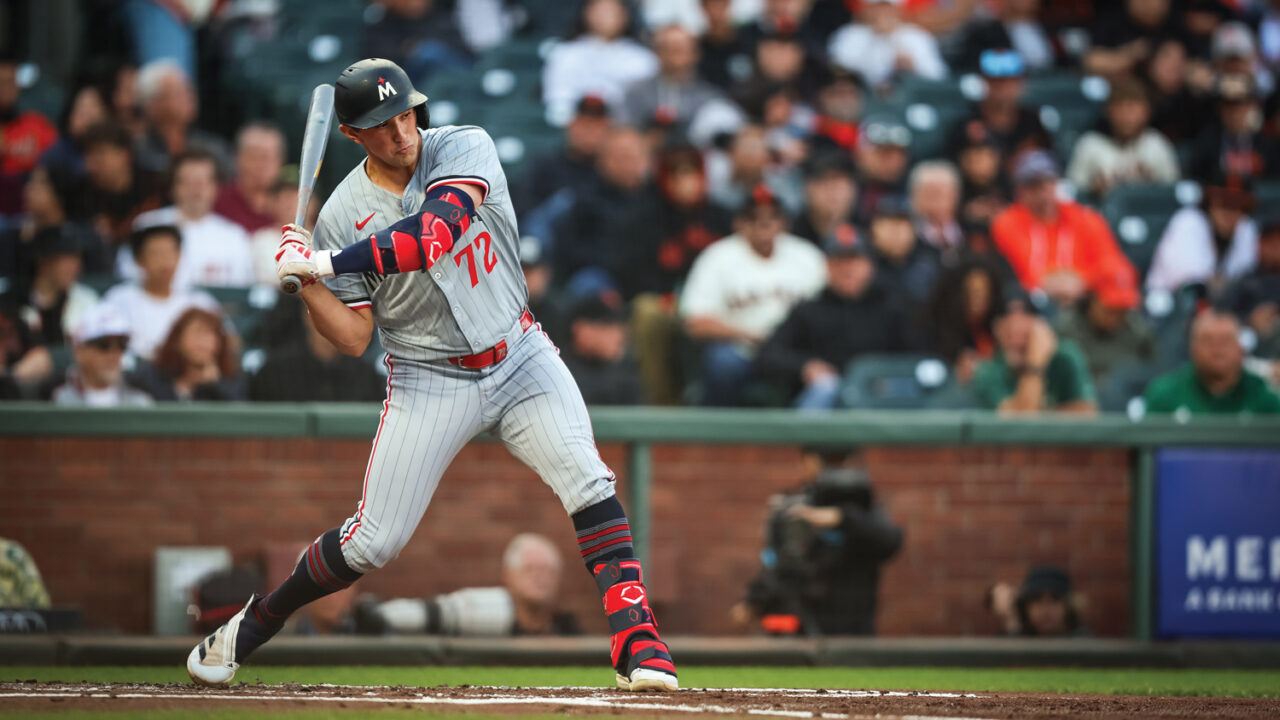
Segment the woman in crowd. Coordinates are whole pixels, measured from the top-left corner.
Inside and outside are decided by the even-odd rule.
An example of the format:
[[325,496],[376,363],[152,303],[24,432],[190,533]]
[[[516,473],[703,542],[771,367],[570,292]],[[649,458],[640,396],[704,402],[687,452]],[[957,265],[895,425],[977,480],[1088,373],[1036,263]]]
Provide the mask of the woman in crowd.
[[243,381],[236,368],[235,352],[222,320],[218,315],[200,308],[191,308],[184,312],[175,322],[167,338],[157,352],[153,364],[143,364],[133,378],[134,383],[158,401],[222,400],[245,400],[245,390]]

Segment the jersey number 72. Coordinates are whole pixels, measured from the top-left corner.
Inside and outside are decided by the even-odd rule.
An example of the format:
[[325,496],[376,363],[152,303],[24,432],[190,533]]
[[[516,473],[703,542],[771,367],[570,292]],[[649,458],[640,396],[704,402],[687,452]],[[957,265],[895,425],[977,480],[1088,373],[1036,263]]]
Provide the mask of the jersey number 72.
[[456,264],[461,267],[465,259],[472,287],[477,287],[479,279],[477,265],[474,250],[483,248],[481,252],[485,275],[491,273],[498,263],[498,259],[491,246],[492,242],[490,234],[486,231],[478,234],[473,240],[471,244],[463,246],[453,257]]

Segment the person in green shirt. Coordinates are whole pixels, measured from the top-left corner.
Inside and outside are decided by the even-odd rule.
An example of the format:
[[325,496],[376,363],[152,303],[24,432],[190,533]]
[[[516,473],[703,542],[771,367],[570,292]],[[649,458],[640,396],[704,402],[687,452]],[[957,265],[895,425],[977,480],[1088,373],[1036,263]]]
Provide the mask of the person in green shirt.
[[1049,323],[1037,315],[1026,296],[1020,293],[1006,300],[994,325],[994,334],[998,349],[993,358],[979,366],[975,373],[972,388],[982,406],[1003,413],[1035,412],[1048,411],[1052,412],[1093,414],[1097,412],[1096,393],[1083,353],[1072,341],[1058,341]]
[[1156,378],[1147,387],[1144,397],[1147,414],[1156,414],[1188,412],[1194,414],[1280,414],[1280,397],[1270,390],[1262,378],[1244,369],[1244,352],[1239,340],[1240,326],[1238,320],[1230,313],[1215,309],[1209,309],[1199,314],[1192,322],[1190,336],[1190,362],[1171,372]]
[[1154,336],[1139,312],[1135,309],[1141,299],[1135,287],[1127,283],[1108,283],[1089,292],[1085,299],[1077,306],[1063,310],[1058,317],[1056,328],[1060,342],[1070,340],[1081,349],[1087,360],[1087,367],[1096,386],[1104,386],[1110,372],[1129,363],[1138,362],[1149,364],[1155,361],[1156,350]]

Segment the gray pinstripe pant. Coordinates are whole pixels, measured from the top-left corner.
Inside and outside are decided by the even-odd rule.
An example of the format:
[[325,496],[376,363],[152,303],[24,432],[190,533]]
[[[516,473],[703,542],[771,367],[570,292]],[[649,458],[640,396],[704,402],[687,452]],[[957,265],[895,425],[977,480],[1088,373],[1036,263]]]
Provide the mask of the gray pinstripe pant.
[[353,570],[364,573],[383,566],[396,557],[414,533],[445,470],[465,444],[481,432],[492,431],[515,456],[536,472],[552,488],[570,515],[614,495],[613,475],[597,451],[586,407],[573,378],[550,340],[535,326],[520,335],[518,329],[508,336],[508,356],[495,366],[480,370],[468,370],[444,363],[389,358],[388,395],[366,471],[362,497],[356,513],[343,524],[340,534],[344,559]]

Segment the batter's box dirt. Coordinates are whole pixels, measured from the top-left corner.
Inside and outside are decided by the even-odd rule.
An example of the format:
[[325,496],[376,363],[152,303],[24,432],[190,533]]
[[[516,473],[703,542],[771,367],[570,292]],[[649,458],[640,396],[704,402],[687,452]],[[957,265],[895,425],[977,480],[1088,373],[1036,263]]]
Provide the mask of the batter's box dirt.
[[1280,718],[1280,699],[1196,698],[1005,693],[907,692],[867,690],[781,689],[740,688],[691,689],[669,694],[634,694],[597,688],[407,687],[376,687],[320,685],[238,685],[222,690],[184,684],[0,683],[0,710],[28,711],[84,709],[123,712],[156,709],[231,707],[260,712],[313,709],[317,707],[359,709],[418,707],[436,712],[481,712],[513,715],[554,712],[590,715],[687,717],[700,716],[747,716],[849,720],[905,720],[951,718],[1003,720],[1009,718],[1135,718],[1143,720],[1193,718]]

